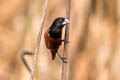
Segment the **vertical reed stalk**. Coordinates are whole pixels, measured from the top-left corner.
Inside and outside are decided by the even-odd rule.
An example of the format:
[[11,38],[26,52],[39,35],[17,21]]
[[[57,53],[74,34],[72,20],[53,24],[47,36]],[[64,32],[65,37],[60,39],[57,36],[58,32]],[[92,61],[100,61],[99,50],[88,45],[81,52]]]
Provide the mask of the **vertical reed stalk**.
[[[67,80],[67,63],[63,63],[62,67],[62,71],[61,80]],[[66,18],[70,20],[70,16],[71,8],[71,0],[67,0],[66,11]],[[68,40],[69,42],[69,32],[70,24],[67,24],[65,30],[65,40]],[[68,43],[64,42],[64,46],[63,57],[66,58],[67,58],[68,50]]]
[[40,44],[41,40],[42,32],[44,23],[47,10],[48,0],[45,0],[44,8],[43,11],[43,15],[41,21],[40,28],[37,41],[35,49],[34,54],[33,64],[31,73],[30,80],[33,80],[34,78],[35,71],[37,60],[39,49]]

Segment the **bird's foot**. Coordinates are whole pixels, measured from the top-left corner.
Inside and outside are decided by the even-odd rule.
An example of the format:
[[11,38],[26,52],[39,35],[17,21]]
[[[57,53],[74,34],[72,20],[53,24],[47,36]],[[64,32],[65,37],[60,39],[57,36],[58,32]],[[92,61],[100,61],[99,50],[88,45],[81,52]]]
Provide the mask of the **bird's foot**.
[[70,42],[69,40],[64,40],[66,39],[60,41],[67,43],[71,43]]
[[67,63],[68,62],[72,60],[67,60],[69,59],[62,57],[57,51],[57,54],[59,58],[63,63]]
[[67,59],[67,58],[61,58],[62,62],[65,63],[72,61]]

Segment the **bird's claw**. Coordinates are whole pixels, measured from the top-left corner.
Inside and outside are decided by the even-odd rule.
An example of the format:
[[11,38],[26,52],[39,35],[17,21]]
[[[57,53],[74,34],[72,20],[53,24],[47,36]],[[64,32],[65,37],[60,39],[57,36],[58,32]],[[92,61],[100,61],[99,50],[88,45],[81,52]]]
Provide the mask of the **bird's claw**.
[[70,41],[68,40],[61,40],[63,41],[61,42],[70,43]]
[[65,63],[70,62],[68,61],[71,61],[66,58],[62,58],[62,62]]

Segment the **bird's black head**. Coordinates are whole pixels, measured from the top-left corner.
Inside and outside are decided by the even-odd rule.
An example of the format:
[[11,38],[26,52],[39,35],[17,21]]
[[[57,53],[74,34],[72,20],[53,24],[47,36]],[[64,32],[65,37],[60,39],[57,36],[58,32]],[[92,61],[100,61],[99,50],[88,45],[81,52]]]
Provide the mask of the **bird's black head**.
[[69,23],[69,20],[67,18],[59,17],[60,18],[56,18],[53,23],[51,27],[55,27],[60,28],[62,29],[65,24]]
[[50,31],[49,32],[51,37],[56,39],[61,37],[62,32],[62,28],[65,27],[63,26],[69,23],[69,20],[67,18],[59,17],[60,18],[56,18],[53,22],[50,28]]

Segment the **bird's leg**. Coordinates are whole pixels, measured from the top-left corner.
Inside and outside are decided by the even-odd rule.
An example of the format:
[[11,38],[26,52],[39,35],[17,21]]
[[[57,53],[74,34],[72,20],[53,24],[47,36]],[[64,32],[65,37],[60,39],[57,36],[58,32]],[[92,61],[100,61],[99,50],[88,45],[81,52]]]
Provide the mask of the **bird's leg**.
[[26,55],[32,55],[32,52],[24,52],[21,54],[21,58],[25,66],[30,73],[31,71],[31,70],[25,58],[23,57]]
[[69,40],[66,40],[65,39],[61,40],[62,42],[69,43]]
[[60,58],[63,63],[67,63],[69,61],[71,60],[66,60],[68,59],[63,57],[57,52],[58,57]]

